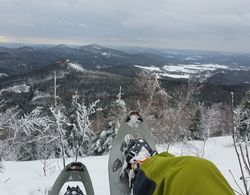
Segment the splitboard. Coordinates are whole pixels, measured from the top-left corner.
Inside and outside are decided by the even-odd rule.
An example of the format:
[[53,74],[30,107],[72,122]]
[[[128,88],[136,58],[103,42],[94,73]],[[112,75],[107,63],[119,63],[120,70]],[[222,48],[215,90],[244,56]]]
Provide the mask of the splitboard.
[[94,195],[94,192],[90,176],[87,169],[85,165],[80,162],[73,162],[71,163],[65,167],[56,180],[50,192],[49,191],[49,195],[59,195],[59,193],[64,184],[68,182],[82,182],[84,186],[87,195]]
[[140,121],[135,127],[131,127],[127,122],[124,122],[120,127],[113,141],[112,146],[109,157],[109,162],[108,169],[109,175],[110,191],[110,195],[130,195],[130,190],[127,177],[120,177],[124,160],[123,153],[123,143],[125,136],[132,134],[137,134],[141,136],[142,138],[146,140],[146,141],[153,150],[157,151],[156,148],[155,144],[152,137],[151,132],[148,126],[145,122]]

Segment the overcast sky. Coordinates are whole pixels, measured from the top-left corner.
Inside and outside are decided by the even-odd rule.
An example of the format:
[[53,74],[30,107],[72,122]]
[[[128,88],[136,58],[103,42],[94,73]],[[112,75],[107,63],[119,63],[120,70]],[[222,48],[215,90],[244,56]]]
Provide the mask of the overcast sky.
[[106,45],[141,46],[169,48],[192,49],[246,52],[250,52],[250,0],[0,0],[0,42],[14,42],[33,43],[56,44],[74,44],[83,45],[91,43],[96,43]]

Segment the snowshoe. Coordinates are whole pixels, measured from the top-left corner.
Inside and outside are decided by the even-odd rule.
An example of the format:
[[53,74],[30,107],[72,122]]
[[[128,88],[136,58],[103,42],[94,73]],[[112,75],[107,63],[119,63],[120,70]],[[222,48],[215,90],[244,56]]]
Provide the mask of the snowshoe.
[[[82,182],[82,183],[84,186],[86,193],[86,195],[94,195],[94,190],[92,184],[91,179],[89,175],[88,171],[85,165],[80,162],[75,162],[71,163],[64,168],[56,180],[50,192],[49,191],[49,195],[59,195],[59,193],[64,184],[68,182]],[[83,193],[78,186],[76,187],[69,188],[68,186],[66,194],[69,195],[72,191],[72,194],[77,195],[83,195]],[[78,194],[74,194],[77,193],[78,191]],[[68,191],[69,194],[67,194]]]
[[124,161],[120,177],[125,177],[125,174],[128,178],[129,184],[129,188],[132,189],[134,184],[135,179],[138,172],[141,164],[145,162],[145,160],[158,153],[156,151],[152,149],[144,139],[140,138],[141,139],[131,139],[128,145],[125,150],[124,155]]
[[144,143],[136,149],[136,147],[133,143],[135,143],[142,138],[142,140],[145,140],[145,144],[149,147],[147,147],[153,154],[156,149],[150,130],[146,123],[138,112],[131,112],[130,114],[124,121],[121,125],[113,141],[112,146],[109,157],[109,173],[110,191],[110,195],[129,195],[131,190],[131,182],[132,178],[130,174],[123,174],[127,171],[128,164],[135,154],[135,150],[141,151],[141,149],[145,147]]

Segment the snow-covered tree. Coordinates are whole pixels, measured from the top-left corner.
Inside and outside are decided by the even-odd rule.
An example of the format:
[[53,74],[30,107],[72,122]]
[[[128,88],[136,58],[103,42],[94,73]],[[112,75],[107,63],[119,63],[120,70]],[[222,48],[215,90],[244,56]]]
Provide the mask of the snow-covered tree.
[[92,145],[92,149],[91,151],[93,155],[101,155],[108,152],[111,148],[112,146],[112,142],[114,137],[116,133],[116,131],[114,123],[110,122],[109,122],[106,128],[102,131],[96,134],[94,141],[94,143]]
[[17,120],[20,114],[20,109],[19,111],[18,107],[12,107],[2,112],[0,112],[0,122],[1,136],[7,136],[9,132],[10,129],[14,129],[16,120]]
[[5,159],[6,154],[9,154],[8,151],[10,147],[10,143],[8,139],[10,138],[10,134],[11,134],[12,130],[11,128],[17,119],[20,112],[19,111],[18,107],[10,108],[9,107],[6,111],[4,108],[5,101],[1,99],[0,104],[0,144],[0,172],[2,168],[2,164],[1,161],[3,157]]
[[112,125],[112,127],[114,123],[114,128],[117,130],[119,127],[122,121],[125,117],[127,113],[127,106],[125,102],[122,97],[125,94],[122,92],[122,88],[120,85],[119,93],[117,95],[117,99],[113,102],[111,103],[111,107],[109,113],[109,122],[107,123],[113,123]]
[[[165,116],[169,114],[170,114],[169,121],[163,122],[163,124],[164,124],[162,128],[167,130],[167,133],[164,134],[167,135],[168,143],[169,143],[181,140],[186,137],[187,137],[187,130],[190,124],[189,125],[190,118],[192,115],[193,110],[194,106],[193,103],[193,99],[199,92],[202,86],[202,75],[196,75],[192,77],[191,76],[188,81],[176,89],[172,96],[167,108],[165,110]],[[168,114],[168,110],[172,110],[172,112]]]
[[[40,158],[39,154],[40,152],[38,149],[41,143],[48,139],[48,140],[53,139],[53,135],[51,135],[52,130],[50,128],[50,118],[44,114],[44,108],[38,107],[29,113],[23,114],[21,116],[20,112],[15,109],[11,111],[7,110],[5,114],[9,115],[9,120],[4,125],[3,132],[4,132],[2,149],[3,157],[8,160],[32,160]],[[13,114],[11,116],[8,114]]]
[[153,128],[153,132],[158,142],[163,143],[170,143],[182,139],[187,136],[187,129],[190,124],[190,116],[192,116],[193,101],[193,97],[197,94],[202,86],[201,83],[203,81],[202,76],[196,75],[188,80],[188,82],[181,85],[173,92],[171,94],[167,92],[167,89],[162,87],[161,81],[158,75],[153,75],[147,72],[141,72],[138,76],[135,82],[140,94],[140,104],[141,112],[146,120],[150,122],[150,123]]
[[140,105],[142,110],[155,110],[152,108],[159,108],[159,106],[165,106],[165,104],[171,97],[161,86],[158,76],[147,71],[141,71],[141,72],[137,74],[137,76],[135,80],[135,87],[139,90],[140,96]]
[[237,106],[234,111],[235,119],[236,132],[236,136],[237,140],[241,140],[239,139],[245,140],[247,137],[249,140],[250,136],[249,134],[250,132],[250,117],[248,109],[245,109],[244,105],[242,104],[238,106]]
[[55,125],[55,129],[56,133],[55,134],[57,138],[59,145],[58,149],[57,147],[58,152],[63,159],[63,165],[66,166],[65,162],[65,158],[66,156],[65,151],[67,146],[66,135],[66,127],[67,123],[65,114],[63,112],[61,107],[60,106],[56,106],[54,107],[50,107],[51,112],[53,116],[53,120]]
[[171,98],[172,98],[169,94],[161,85],[158,75],[145,71],[143,71],[138,74],[136,79],[135,80],[135,86],[138,90],[139,92],[140,98],[138,102],[139,106],[139,110],[147,120],[152,121],[154,120],[154,118],[158,119],[163,117],[163,114],[164,110],[168,108],[168,103]]
[[[0,122],[0,126],[5,130],[7,136],[4,140],[4,147],[1,147],[1,149],[4,153],[3,155],[5,159],[14,160],[23,160],[46,159],[52,157],[59,157],[58,154],[60,153],[64,153],[64,134],[63,130],[66,123],[66,118],[62,111],[64,106],[60,102],[58,97],[55,93],[55,105],[50,108],[51,111],[50,114],[48,108],[37,107],[30,112],[24,113],[20,112],[17,108],[11,109],[6,110],[3,118],[2,116],[0,120],[6,118],[7,120]],[[56,92],[56,85],[55,86],[55,90]]]
[[194,119],[193,117],[192,122],[188,129],[191,133],[191,138],[194,139],[202,139],[202,135],[204,131],[203,120],[202,121],[203,115],[202,111],[203,110],[199,109],[195,112]]
[[250,92],[248,92],[246,96],[243,100],[240,105],[237,106],[234,110],[234,115],[236,131],[236,136],[237,140],[241,140],[239,139],[246,140],[244,139],[250,140]]
[[14,136],[12,142],[15,146],[17,150],[18,154],[17,158],[19,159],[17,160],[30,160],[37,159],[36,144],[36,137],[38,137],[41,133],[42,135],[43,128],[47,125],[45,121],[41,117],[42,108],[38,107],[31,112],[23,115],[18,121]]
[[123,112],[127,112],[127,109],[125,101],[122,99],[122,95],[123,97],[124,93],[122,93],[122,88],[120,85],[119,93],[117,95],[117,100],[115,102],[116,105],[120,107],[120,108]]
[[17,106],[13,108],[9,108],[6,110],[0,113],[0,134],[1,132],[0,139],[0,156],[1,154],[4,159],[11,159],[12,161],[12,157],[16,155],[17,153],[12,152],[13,148],[13,137],[14,139],[16,129],[18,129],[18,121],[20,113],[20,111]]
[[238,194],[243,195],[249,195],[250,189],[249,183],[250,173],[249,146],[249,140],[245,138],[243,143],[241,142],[237,143],[237,132],[238,134],[237,128],[240,128],[241,124],[241,114],[242,108],[240,107],[239,106],[236,110],[234,107],[234,94],[235,93],[231,92],[231,97],[230,116],[230,126],[234,145],[235,153],[236,153],[241,174],[240,180],[243,184],[244,188],[241,188],[238,183],[238,182],[233,175],[233,174],[230,170],[231,175],[233,176],[234,180],[238,187],[240,192],[238,192]]
[[112,101],[111,107],[109,113],[109,120],[107,123],[106,127],[101,131],[96,134],[92,145],[92,154],[96,155],[100,155],[104,153],[107,153],[111,148],[112,142],[115,135],[120,126],[121,123],[124,119],[127,113],[127,106],[125,102],[122,98],[123,94],[122,92],[122,88],[120,86],[119,93],[117,94],[117,98],[113,103]]
[[84,100],[80,103],[80,99],[77,90],[72,97],[71,109],[70,107],[69,125],[68,136],[69,136],[68,141],[70,147],[73,152],[74,157],[75,155],[75,160],[77,161],[79,154],[80,156],[87,155],[90,151],[92,142],[92,138],[94,134],[94,133],[91,128],[92,120],[91,121],[91,116],[96,113],[97,109],[98,100],[88,106],[86,106]]
[[203,137],[205,139],[209,138],[207,137],[223,135],[224,131],[223,130],[223,118],[222,105],[220,104],[214,104],[209,107],[205,108],[203,108],[202,122],[203,124],[203,132],[204,130]]
[[63,159],[63,163],[64,167],[66,166],[65,159],[66,155],[65,152],[67,148],[66,133],[67,122],[66,117],[63,111],[65,108],[63,104],[62,104],[58,95],[57,94],[57,82],[56,73],[54,73],[54,105],[50,107],[50,110],[53,116],[55,127],[55,135],[57,136],[58,144],[59,142],[59,147],[57,148],[58,152]]

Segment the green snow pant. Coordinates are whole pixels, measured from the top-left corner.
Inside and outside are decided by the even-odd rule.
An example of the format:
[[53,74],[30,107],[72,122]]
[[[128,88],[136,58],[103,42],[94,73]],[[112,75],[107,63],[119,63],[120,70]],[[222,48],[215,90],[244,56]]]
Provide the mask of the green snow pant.
[[232,189],[226,180],[221,173],[213,163],[207,160],[198,157],[186,156],[176,157],[166,152],[158,154],[146,160],[141,166],[137,175],[135,179],[134,186],[134,195],[235,195]]

